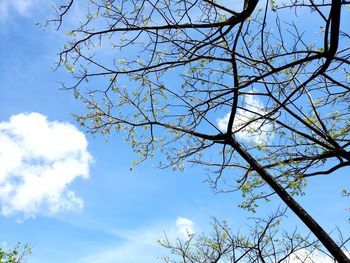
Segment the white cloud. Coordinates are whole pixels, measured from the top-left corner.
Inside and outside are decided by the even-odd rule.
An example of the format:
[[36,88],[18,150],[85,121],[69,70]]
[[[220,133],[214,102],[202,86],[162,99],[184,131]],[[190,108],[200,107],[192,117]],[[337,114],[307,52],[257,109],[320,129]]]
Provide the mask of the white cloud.
[[38,113],[22,113],[11,117],[8,122],[0,122],[0,213],[7,216],[23,212],[24,218],[33,217],[38,214],[54,214],[61,211],[81,209],[83,205],[83,200],[67,187],[78,177],[87,178],[89,173],[89,165],[92,159],[87,150],[88,143],[84,134],[71,124],[57,121],[49,122],[45,116]]
[[[253,112],[261,114],[267,114],[262,102],[257,98],[250,94],[244,96],[244,109],[237,109],[236,115],[232,129],[238,139],[242,140],[246,142],[251,143],[261,144],[270,140],[273,137],[269,134],[272,129],[272,124],[268,122],[264,123],[261,119],[253,120],[259,116]],[[226,131],[228,123],[230,117],[230,113],[227,113],[224,118],[218,119],[217,121],[219,129],[224,132]],[[251,124],[248,122],[254,120]]]
[[302,249],[293,254],[283,261],[283,263],[313,263],[317,262],[328,263],[334,263],[335,261],[331,258],[328,256],[324,254],[322,254],[316,251],[310,253],[310,252],[304,249]]
[[194,227],[193,229],[194,224],[191,220],[186,218],[180,217],[178,217],[176,221],[176,228],[177,236],[179,236],[181,238],[186,238],[190,235],[194,234]]
[[30,8],[33,7],[37,0],[1,0],[0,3],[0,15],[2,18],[2,19],[6,18],[9,14],[10,10],[13,10],[21,14],[22,15],[26,15]]

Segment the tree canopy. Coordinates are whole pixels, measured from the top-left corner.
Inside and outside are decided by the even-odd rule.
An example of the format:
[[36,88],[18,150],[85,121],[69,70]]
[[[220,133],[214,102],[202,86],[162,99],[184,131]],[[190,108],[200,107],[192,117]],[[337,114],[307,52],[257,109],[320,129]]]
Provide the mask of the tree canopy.
[[4,249],[0,247],[0,263],[23,263],[24,261],[25,256],[31,253],[31,250],[29,246],[28,245],[24,245],[23,248],[19,242],[15,247],[14,249],[7,251]]
[[[242,191],[244,199],[240,206],[255,211],[258,200],[271,198],[277,195],[305,224],[339,262],[350,262],[341,249],[312,217],[294,200],[293,195],[301,195],[309,177],[327,175],[350,165],[349,87],[350,41],[348,0],[268,0],[264,1],[186,0],[182,1],[166,0],[87,0],[86,13],[77,27],[66,33],[71,37],[60,53],[58,65],[66,68],[73,76],[73,83],[64,84],[65,89],[72,90],[75,96],[86,104],[87,112],[76,115],[77,120],[92,133],[110,134],[119,131],[125,132],[127,139],[140,157],[138,163],[156,154],[166,156],[159,166],[183,169],[186,161],[209,168],[211,186],[220,191]],[[76,1],[72,0],[61,3],[57,10],[57,18],[51,21],[60,26]]]
[[[248,233],[234,233],[229,226],[227,222],[221,222],[214,218],[212,233],[208,235],[200,234],[189,234],[188,239],[183,239],[179,238],[175,241],[170,241],[167,235],[159,241],[160,244],[171,251],[172,257],[167,256],[162,258],[165,263],[195,263],[208,262],[243,263],[250,262],[299,263],[334,262],[331,257],[322,247],[317,239],[312,238],[310,234],[303,236],[295,230],[290,232],[281,229],[282,222],[285,215],[286,210],[279,209],[270,216],[266,218],[250,218],[254,222],[249,228]],[[341,239],[340,241],[342,245],[346,244],[347,240]]]

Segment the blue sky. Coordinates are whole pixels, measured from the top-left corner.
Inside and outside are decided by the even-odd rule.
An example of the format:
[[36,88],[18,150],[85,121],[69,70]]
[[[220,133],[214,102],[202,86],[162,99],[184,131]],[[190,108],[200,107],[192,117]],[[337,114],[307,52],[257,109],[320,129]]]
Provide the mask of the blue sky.
[[[160,170],[155,167],[158,159],[150,160],[130,171],[131,161],[136,158],[129,145],[122,141],[122,135],[113,135],[107,143],[102,136],[92,136],[85,133],[72,118],[71,113],[84,111],[83,107],[70,93],[60,90],[58,82],[68,80],[70,76],[64,72],[51,70],[57,58],[56,54],[66,39],[64,29],[58,32],[36,26],[36,22],[43,23],[51,11],[49,4],[34,0],[5,0],[0,3],[0,103],[1,107],[0,116],[0,201],[0,245],[8,249],[19,241],[32,244],[33,254],[28,259],[28,263],[59,262],[74,262],[83,263],[98,262],[151,263],[166,252],[155,243],[166,232],[173,237],[183,235],[186,228],[196,232],[207,231],[210,227],[210,217],[214,215],[231,223],[233,229],[243,228],[246,224],[245,218],[253,215],[236,208],[240,201],[240,194],[215,194],[204,181],[206,179],[204,170],[189,167],[182,173],[169,170]],[[341,189],[349,185],[348,170],[342,170],[336,175],[311,180],[304,197],[299,199],[308,211],[329,231],[337,225],[348,227],[349,212],[344,209],[350,206],[347,199],[340,196]],[[257,215],[269,214],[280,203],[277,201],[261,206]],[[285,228],[302,227],[294,216],[290,215],[285,224]],[[26,160],[16,164],[18,156]]]

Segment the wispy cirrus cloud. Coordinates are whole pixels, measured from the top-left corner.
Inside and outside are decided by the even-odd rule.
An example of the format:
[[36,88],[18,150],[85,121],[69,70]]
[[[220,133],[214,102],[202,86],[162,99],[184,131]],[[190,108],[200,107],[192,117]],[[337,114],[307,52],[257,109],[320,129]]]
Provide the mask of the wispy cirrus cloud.
[[66,122],[48,121],[44,115],[37,113],[21,113],[11,117],[9,121],[0,123],[0,213],[5,216],[17,214],[23,214],[24,218],[33,217],[39,214],[54,214],[61,211],[81,209],[83,205],[83,200],[77,196],[74,191],[69,189],[69,185],[78,178],[87,178],[89,174],[89,168],[92,158],[87,149],[88,143],[84,134],[74,126]]
[[89,255],[83,257],[76,262],[81,263],[92,263],[96,262],[111,263],[117,262],[134,263],[149,263],[160,262],[159,258],[165,254],[169,253],[169,251],[164,249],[161,245],[157,244],[157,240],[164,238],[164,232],[169,240],[176,240],[176,238],[187,239],[189,234],[194,234],[194,222],[188,218],[182,217],[178,217],[175,222],[170,225],[166,225],[157,223],[157,224],[140,229],[130,230],[108,230],[107,232],[122,239],[120,245],[99,250]]
[[28,13],[30,9],[34,7],[34,3],[35,4],[39,1],[37,0],[1,0],[0,3],[0,16],[2,19],[7,18],[11,11],[16,12],[22,15],[26,15]]

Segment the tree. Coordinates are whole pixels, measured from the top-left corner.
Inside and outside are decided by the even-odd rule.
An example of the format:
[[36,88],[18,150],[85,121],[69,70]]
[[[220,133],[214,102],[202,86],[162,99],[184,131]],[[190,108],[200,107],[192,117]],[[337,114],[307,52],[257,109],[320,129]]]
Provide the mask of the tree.
[[6,251],[2,248],[0,248],[0,263],[23,263],[24,257],[29,254],[31,254],[31,250],[29,246],[28,245],[24,245],[21,249],[21,246],[19,242],[12,251]]
[[[167,160],[161,166],[182,169],[185,161],[208,167],[211,171],[211,183],[214,188],[225,191],[241,190],[244,198],[241,206],[254,211],[259,200],[278,196],[303,222],[338,262],[350,262],[339,246],[292,196],[302,194],[308,177],[331,174],[340,169],[350,165],[349,86],[349,43],[350,35],[345,20],[350,17],[346,7],[350,2],[343,0],[294,0],[268,1],[248,0],[240,3],[221,0],[186,0],[182,1],[166,0],[87,0],[88,7],[85,19],[74,29],[67,32],[71,39],[60,53],[58,66],[64,66],[73,76],[75,82],[64,86],[85,103],[89,111],[76,117],[79,122],[93,133],[109,134],[115,131],[124,131],[133,148],[140,156],[139,162],[162,152]],[[57,10],[57,18],[53,20],[59,28],[75,2],[71,0],[60,4]]]
[[[169,240],[167,236],[158,242],[164,247],[170,250],[174,258],[167,256],[162,258],[164,263],[180,263],[223,262],[229,263],[250,262],[272,262],[277,263],[301,262],[305,263],[324,262],[334,262],[332,257],[322,250],[318,240],[311,240],[310,235],[304,236],[298,234],[296,230],[291,232],[283,231],[279,229],[286,210],[279,210],[266,219],[258,218],[253,219],[254,223],[250,228],[248,234],[244,235],[240,233],[234,234],[226,222],[220,222],[214,218],[213,223],[213,230],[211,235],[207,236],[203,234],[189,234],[187,239],[179,238],[174,242]],[[344,247],[349,240],[341,239],[341,245]]]

